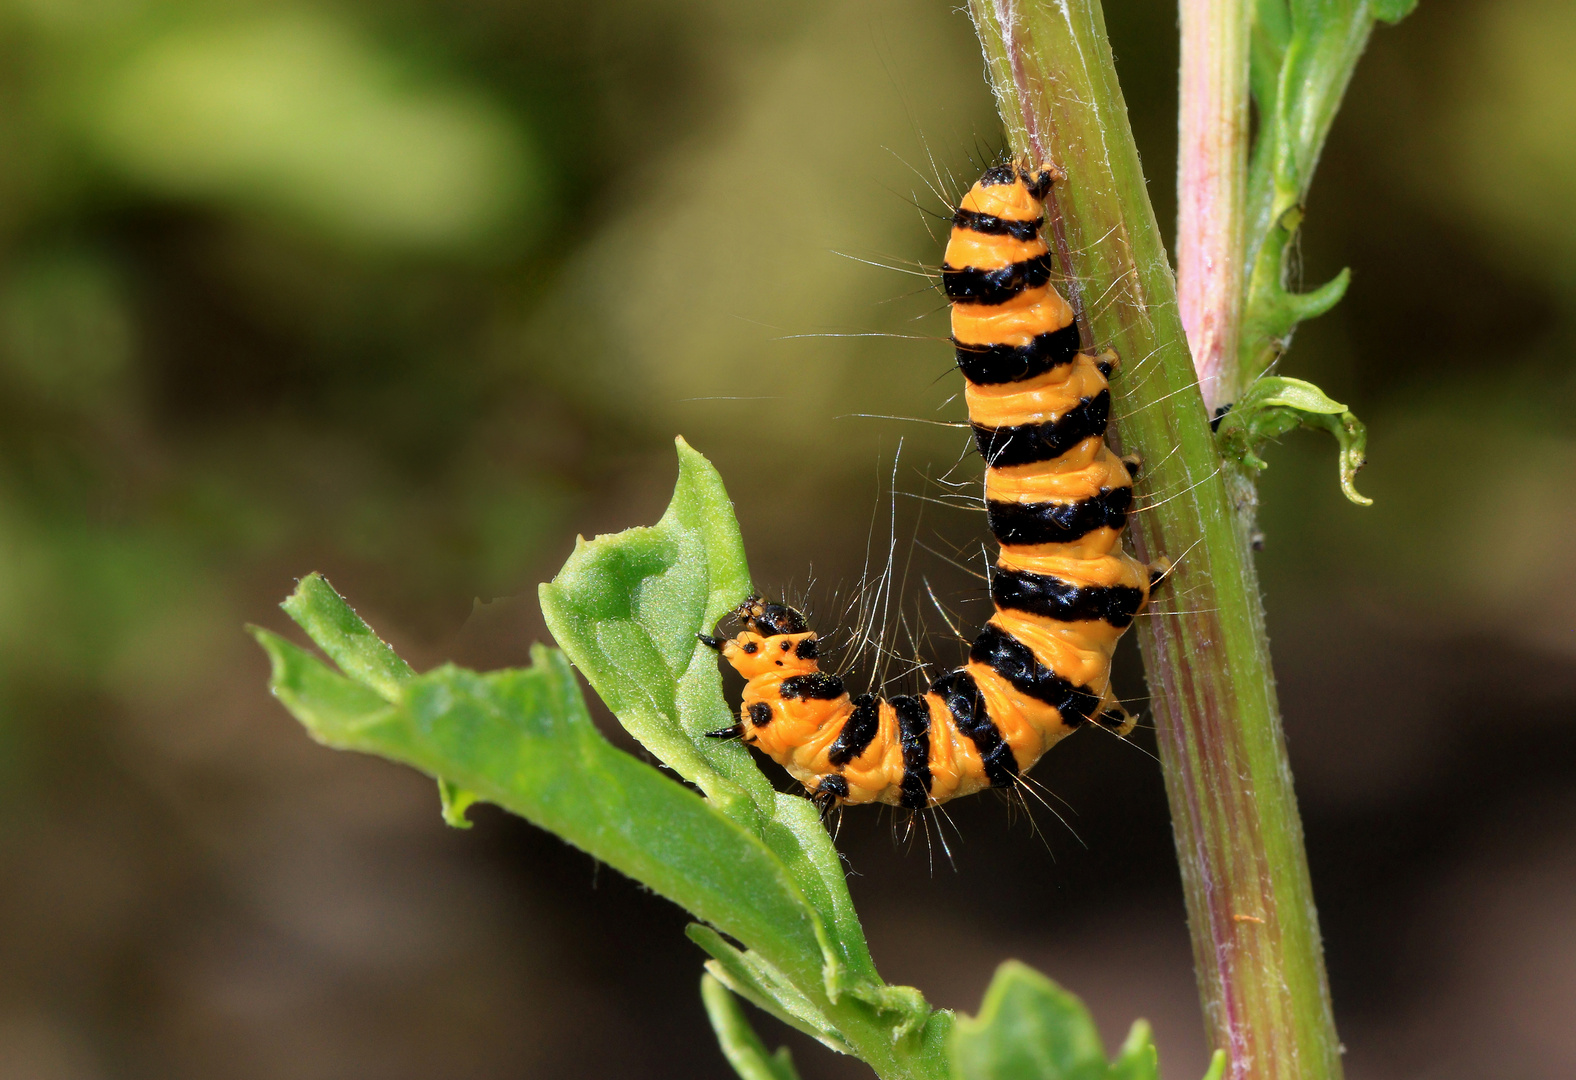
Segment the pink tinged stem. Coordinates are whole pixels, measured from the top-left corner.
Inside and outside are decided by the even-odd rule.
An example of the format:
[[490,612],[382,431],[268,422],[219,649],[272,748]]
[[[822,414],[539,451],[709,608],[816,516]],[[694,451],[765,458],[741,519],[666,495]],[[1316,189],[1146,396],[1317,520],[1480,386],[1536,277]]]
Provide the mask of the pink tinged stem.
[[1250,11],[1246,0],[1180,0],[1181,46],[1178,187],[1177,284],[1179,306],[1207,410],[1213,411],[1239,396],[1237,351],[1245,281],[1245,198],[1248,153]]

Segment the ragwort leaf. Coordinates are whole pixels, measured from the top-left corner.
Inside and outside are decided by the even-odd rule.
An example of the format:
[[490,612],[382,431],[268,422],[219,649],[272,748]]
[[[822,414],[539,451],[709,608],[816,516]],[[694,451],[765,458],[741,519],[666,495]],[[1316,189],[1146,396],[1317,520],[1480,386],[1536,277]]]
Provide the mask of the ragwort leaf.
[[779,1047],[775,1054],[769,1054],[744,1015],[732,993],[722,982],[708,974],[702,977],[702,996],[710,1020],[724,1054],[741,1080],[799,1080],[787,1047]]
[[709,806],[707,801],[607,742],[591,721],[567,660],[558,651],[536,646],[531,667],[480,674],[448,665],[405,681],[401,701],[391,703],[364,686],[334,672],[300,648],[263,629],[252,631],[273,661],[273,692],[319,741],[338,748],[373,753],[449,779],[470,793],[529,819],[756,949],[794,980],[819,981],[822,965],[816,914],[777,857],[755,835]]
[[978,1017],[958,1017],[951,1041],[954,1080],[1105,1080],[1109,1065],[1097,1030],[1084,1004],[1043,975],[1015,960],[1000,965],[985,995]]
[[656,525],[580,541],[559,575],[539,589],[543,612],[556,639],[626,729],[663,762],[702,789],[721,810],[757,833],[787,866],[819,914],[826,941],[825,991],[833,1001],[846,992],[884,1011],[897,1013],[900,1034],[919,1028],[930,1009],[913,988],[886,986],[879,978],[848,892],[842,864],[811,802],[776,792],[741,744],[708,738],[705,733],[731,726],[737,718],[723,697],[715,652],[697,640],[752,592],[737,524],[727,492],[714,467],[681,439],[677,443],[680,469],[672,503]]

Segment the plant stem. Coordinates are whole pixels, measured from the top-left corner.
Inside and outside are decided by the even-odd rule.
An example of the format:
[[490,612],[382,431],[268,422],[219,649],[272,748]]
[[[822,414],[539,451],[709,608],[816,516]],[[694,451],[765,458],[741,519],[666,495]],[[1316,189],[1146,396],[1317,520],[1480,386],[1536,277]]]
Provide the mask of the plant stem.
[[1177,287],[1181,318],[1187,334],[1207,411],[1236,398],[1238,334],[1245,281],[1244,252],[1249,104],[1249,56],[1250,10],[1246,0],[1180,0],[1181,47],[1178,189]]
[[1341,1070],[1303,844],[1276,702],[1258,588],[1247,541],[1236,526],[1226,483],[1185,339],[1173,279],[1145,187],[1097,0],[970,0],[1012,150],[1031,160],[1053,159],[1068,175],[1047,202],[1052,241],[1064,273],[1081,287],[1069,290],[1088,343],[1111,344],[1125,360],[1118,382],[1117,434],[1145,460],[1133,533],[1140,557],[1166,556],[1175,564],[1139,626],[1188,909],[1201,997],[1211,1042],[1232,1057],[1228,1075],[1239,1080],[1338,1080]]

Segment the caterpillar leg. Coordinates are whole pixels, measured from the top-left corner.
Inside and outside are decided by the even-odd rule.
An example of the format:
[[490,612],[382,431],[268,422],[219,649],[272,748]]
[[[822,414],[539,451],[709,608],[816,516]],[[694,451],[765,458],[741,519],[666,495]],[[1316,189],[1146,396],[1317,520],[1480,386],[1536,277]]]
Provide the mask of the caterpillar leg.
[[848,782],[842,775],[830,774],[820,778],[816,787],[810,791],[810,799],[816,806],[823,820],[834,810],[840,807],[849,794]]
[[1115,703],[1095,718],[1097,723],[1102,727],[1121,737],[1125,737],[1132,731],[1136,724],[1136,719],[1120,703]]
[[1095,356],[1097,367],[1103,376],[1108,378],[1120,368],[1121,361],[1118,353],[1113,349],[1108,347]]
[[1130,478],[1136,480],[1139,476],[1142,463],[1142,456],[1137,453],[1123,455],[1120,459],[1127,470]]
[[1162,557],[1148,566],[1150,588],[1153,589],[1169,576],[1175,567],[1169,559]]

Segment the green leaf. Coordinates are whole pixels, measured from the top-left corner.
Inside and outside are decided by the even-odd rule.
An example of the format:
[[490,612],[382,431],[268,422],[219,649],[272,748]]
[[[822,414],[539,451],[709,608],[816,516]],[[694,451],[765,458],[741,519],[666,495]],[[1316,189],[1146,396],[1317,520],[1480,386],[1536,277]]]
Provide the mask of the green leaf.
[[813,805],[804,798],[777,793],[740,743],[707,738],[705,733],[731,726],[737,716],[723,698],[716,654],[696,639],[752,592],[737,523],[720,477],[710,462],[678,439],[679,475],[672,502],[657,524],[580,542],[559,575],[539,589],[544,616],[557,641],[628,731],[669,767],[702,789],[723,812],[754,832],[781,858],[816,910],[826,942],[825,992],[835,1001],[845,992],[896,1016],[900,1038],[922,1026],[930,1008],[916,989],[886,986],[879,978],[850,898],[841,862]]
[[898,1041],[917,1031],[927,1020],[931,1009],[920,991],[912,987],[887,985],[879,977],[851,899],[841,861],[815,807],[806,798],[774,792],[774,813],[761,830],[764,841],[786,864],[829,930],[836,955],[834,962],[829,962],[825,973],[826,991],[834,1002],[846,993],[884,1013],[897,1014],[892,1039]]
[[747,796],[761,815],[771,815],[776,794],[740,744],[704,738],[705,733],[730,726],[736,718],[722,695],[715,653],[696,640],[752,592],[742,544],[730,501],[717,472],[704,457],[678,439],[679,475],[671,504],[655,526],[632,528],[588,542],[581,539],[557,576],[538,590],[548,629],[623,726],[653,754],[735,814],[749,814],[739,801]]
[[[1080,1000],[1043,975],[1016,960],[1001,964],[986,994],[978,1017],[957,1019],[950,1042],[953,1080],[1159,1080],[1159,1065],[1148,1022],[1135,1021],[1115,1060],[1108,1063],[1101,1039],[1089,1013]],[[1217,1052],[1205,1080],[1220,1080],[1226,1056]]]
[[298,647],[261,628],[251,626],[250,631],[270,656],[273,667],[270,690],[319,742],[336,747],[349,745],[357,741],[365,729],[386,723],[396,709],[385,697],[361,684],[336,674]]
[[[1280,70],[1292,31],[1291,15],[1285,0],[1258,0],[1254,7],[1250,46],[1250,85],[1253,97],[1260,105],[1261,114],[1269,122],[1273,122],[1273,105],[1276,99]],[[1272,141],[1261,137],[1259,150],[1267,150]]]
[[1350,411],[1334,416],[1328,415],[1310,418],[1304,421],[1304,427],[1321,427],[1328,431],[1336,438],[1340,448],[1338,462],[1342,491],[1351,502],[1365,506],[1372,505],[1372,500],[1357,492],[1354,485],[1355,474],[1366,464],[1366,428]]
[[708,805],[704,799],[608,743],[591,722],[568,662],[556,650],[535,647],[532,667],[479,674],[448,665],[405,681],[401,700],[392,704],[357,682],[332,672],[302,649],[267,631],[252,630],[273,661],[272,691],[318,740],[332,746],[377,754],[439,776],[554,833],[756,949],[798,983],[818,984],[823,969],[816,915],[780,860],[754,835]]
[[1238,404],[1237,408],[1248,409],[1279,406],[1313,414],[1337,414],[1347,411],[1346,406],[1331,399],[1317,386],[1304,380],[1285,377],[1267,377],[1257,380],[1253,387]]
[[340,669],[356,681],[371,688],[390,701],[398,700],[403,684],[416,673],[389,645],[380,639],[320,574],[312,572],[300,581],[295,591],[280,606],[319,646]]
[[[691,933],[714,957],[710,970],[737,992],[834,1047],[857,1053],[885,1076],[940,1077],[951,1014],[933,1013],[918,990],[882,984],[871,960],[835,849],[810,801],[774,791],[742,748],[699,735],[731,722],[715,655],[694,639],[748,592],[741,545],[726,493],[710,463],[680,442],[680,477],[672,505],[658,525],[580,543],[564,571],[541,591],[552,627],[624,723],[654,752],[708,794],[704,798],[609,744],[591,723],[565,653],[537,647],[531,668],[481,674],[450,666],[415,676],[320,577],[310,576],[284,606],[346,673],[341,675],[290,642],[264,630],[252,630],[273,661],[273,691],[317,739],[333,746],[379,754],[439,777],[446,819],[457,825],[473,801],[489,801],[527,818],[675,901],[712,926]],[[718,931],[745,945],[736,950]]]
[[1335,277],[1316,289],[1295,293],[1280,290],[1276,299],[1282,318],[1288,320],[1287,327],[1276,336],[1285,336],[1297,324],[1327,313],[1343,298],[1350,284],[1350,268],[1343,268]]
[[1355,473],[1366,463],[1366,430],[1360,421],[1342,405],[1332,400],[1316,386],[1303,380],[1281,377],[1261,377],[1237,404],[1219,420],[1216,440],[1223,454],[1258,472],[1268,465],[1257,453],[1265,443],[1299,427],[1329,431],[1339,444],[1338,464],[1341,487],[1348,500],[1360,505],[1371,505],[1372,501],[1356,491],[1354,484]]
[[756,952],[734,948],[710,927],[696,923],[687,927],[687,936],[714,958],[706,964],[708,971],[737,994],[771,1015],[841,1053],[853,1054],[845,1039],[822,1010],[806,995],[798,991],[784,975]]
[[1258,0],[1253,6],[1254,31],[1256,38],[1262,37],[1262,46],[1278,65],[1284,53],[1293,31],[1292,15],[1287,0]]
[[[319,645],[341,670],[390,701],[398,700],[405,682],[414,676],[414,671],[387,643],[380,639],[321,574],[313,573],[300,580],[296,590],[280,605]],[[470,828],[465,812],[476,800],[476,796],[439,777],[438,784],[442,817],[446,823],[457,828]]]
[[1147,1021],[1139,1020],[1133,1024],[1127,1037],[1115,1060],[1111,1064],[1107,1074],[1110,1080],[1159,1080],[1158,1054],[1153,1044],[1150,1026]]
[[775,1054],[769,1054],[743,1014],[733,994],[719,981],[709,974],[702,977],[701,992],[710,1021],[726,1058],[742,1080],[799,1080],[787,1047],[780,1047]]
[[1356,64],[1367,43],[1375,19],[1393,23],[1412,10],[1417,0],[1254,0],[1249,81],[1260,125],[1251,156],[1247,196],[1246,249],[1249,271],[1239,344],[1237,388],[1248,386],[1280,356],[1298,323],[1327,312],[1344,294],[1349,280],[1346,270],[1319,289],[1297,294],[1287,290],[1288,254],[1300,225],[1316,166]]
[[1080,1001],[1043,975],[1016,960],[1001,964],[987,991],[978,1017],[957,1019],[951,1043],[954,1080],[1103,1080],[1109,1070],[1104,1049],[1090,1014]]

